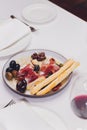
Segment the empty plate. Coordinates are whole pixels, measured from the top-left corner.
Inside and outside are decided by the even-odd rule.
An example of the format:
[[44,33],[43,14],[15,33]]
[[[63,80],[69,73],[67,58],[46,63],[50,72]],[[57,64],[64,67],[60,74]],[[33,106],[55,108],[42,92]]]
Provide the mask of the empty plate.
[[25,25],[25,24],[20,21],[16,19],[10,19],[12,18],[9,19],[2,23],[4,24],[1,24],[0,29],[0,51],[4,50],[13,45],[21,39],[26,36],[30,34],[30,32],[29,27]]
[[[26,103],[23,102],[17,103],[16,104],[8,107],[7,108],[0,111],[0,122],[5,124],[6,130],[25,130],[26,127],[26,130],[36,130],[34,129],[41,130],[67,130],[68,128],[67,129],[67,125],[61,118],[61,117],[54,112],[50,110],[43,108],[42,108],[38,106],[27,105]],[[4,130],[5,129],[0,129],[0,130]]]
[[5,126],[0,122],[0,130],[6,130]]
[[1,51],[0,52],[0,58],[11,56],[19,52],[20,52],[30,45],[31,39],[32,38],[30,33],[29,35],[23,38],[19,41],[17,42],[12,46],[8,48]]
[[[31,32],[30,28],[28,28],[29,34],[26,36],[22,38],[16,42],[14,42],[16,43],[8,47],[7,48],[0,51],[0,58],[5,57],[7,57],[17,53],[23,50],[28,46],[29,46],[29,45],[31,41]],[[1,27],[3,23],[7,23],[9,21],[7,20],[0,20],[0,25]]]
[[24,9],[22,13],[22,14],[25,19],[26,20],[30,22],[38,24],[42,24],[48,22],[50,22],[56,18],[57,14],[57,12],[55,8],[51,5],[47,3],[39,3],[37,4],[33,4],[26,7]]

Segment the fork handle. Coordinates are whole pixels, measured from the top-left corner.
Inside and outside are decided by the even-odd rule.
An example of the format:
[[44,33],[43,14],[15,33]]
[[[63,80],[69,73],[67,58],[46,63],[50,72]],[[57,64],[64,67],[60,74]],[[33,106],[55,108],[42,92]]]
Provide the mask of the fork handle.
[[[30,26],[26,23],[20,20],[20,21],[30,28],[32,32],[35,32],[36,30],[34,27]],[[15,19],[16,18],[17,19],[14,15],[9,16],[13,19]]]
[[[9,16],[13,19],[17,19],[18,18],[13,15]],[[22,21],[21,22],[23,23],[28,26],[30,25],[27,24]]]

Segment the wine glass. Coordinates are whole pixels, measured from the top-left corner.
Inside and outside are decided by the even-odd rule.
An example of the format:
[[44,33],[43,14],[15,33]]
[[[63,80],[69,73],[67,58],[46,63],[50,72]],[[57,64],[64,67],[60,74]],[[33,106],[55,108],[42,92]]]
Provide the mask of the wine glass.
[[85,74],[80,74],[79,77],[78,75],[74,81],[73,85],[72,83],[71,96],[70,94],[71,107],[74,113],[79,117],[85,119],[87,119],[87,73]]

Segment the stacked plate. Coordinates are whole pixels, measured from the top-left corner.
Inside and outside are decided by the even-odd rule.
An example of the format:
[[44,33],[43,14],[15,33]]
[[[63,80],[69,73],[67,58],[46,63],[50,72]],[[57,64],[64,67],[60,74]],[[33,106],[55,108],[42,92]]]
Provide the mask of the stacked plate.
[[[12,55],[21,51],[27,47],[30,43],[31,37],[31,32],[30,28],[20,21],[15,18],[13,19],[9,18],[11,19],[9,19],[4,22],[1,21],[0,24],[0,58],[3,57],[11,56]],[[57,12],[54,6],[50,4],[49,5],[46,1],[46,3],[40,3],[32,4],[24,8],[22,14],[23,17],[27,22],[37,24],[41,24],[48,23],[52,21],[56,18],[57,14]]]
[[[43,108],[42,108],[38,106],[33,106],[29,104],[23,103],[25,102],[21,102],[19,103],[15,103],[17,104],[7,107],[7,108],[0,111],[0,123],[1,127],[0,127],[1,129],[0,130],[25,130],[26,127],[26,130],[36,130],[34,129],[41,130],[68,130],[67,125],[60,116],[56,113],[50,110]],[[8,118],[9,116],[9,120]]]
[[30,43],[31,37],[31,32],[30,28],[18,20],[16,19],[9,19],[7,20],[2,22],[1,20],[0,25],[0,35],[1,33],[0,40],[0,58],[10,56],[21,51],[27,47]]
[[39,24],[44,24],[52,21],[56,18],[57,14],[57,12],[54,6],[50,4],[47,2],[45,3],[39,3],[28,5],[30,6],[25,7],[22,13],[23,18],[28,22],[30,23]]

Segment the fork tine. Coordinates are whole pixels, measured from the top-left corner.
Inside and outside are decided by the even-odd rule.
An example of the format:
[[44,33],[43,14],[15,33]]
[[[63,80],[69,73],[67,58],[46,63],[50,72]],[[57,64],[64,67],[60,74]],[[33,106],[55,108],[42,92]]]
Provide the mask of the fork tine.
[[9,103],[4,106],[4,108],[8,106],[12,101],[12,99]]
[[5,108],[11,105],[15,104],[15,101],[12,99],[8,104],[3,107]]
[[[18,103],[12,99],[13,100],[9,100],[11,101],[6,105],[2,108],[5,108],[12,105]],[[28,100],[24,98],[23,98],[18,101],[23,101],[27,103],[28,103]]]

